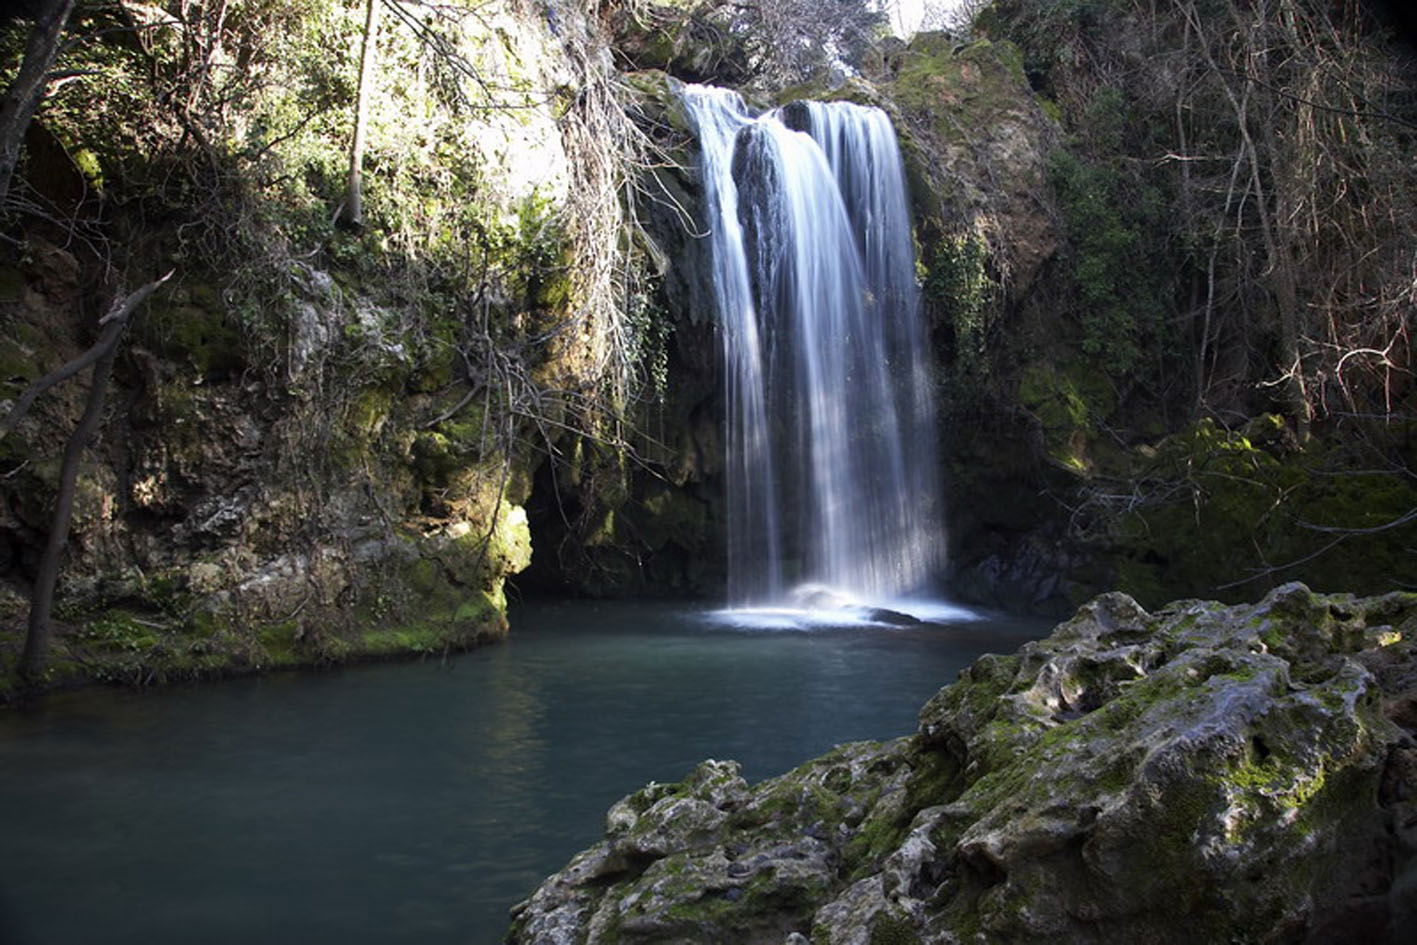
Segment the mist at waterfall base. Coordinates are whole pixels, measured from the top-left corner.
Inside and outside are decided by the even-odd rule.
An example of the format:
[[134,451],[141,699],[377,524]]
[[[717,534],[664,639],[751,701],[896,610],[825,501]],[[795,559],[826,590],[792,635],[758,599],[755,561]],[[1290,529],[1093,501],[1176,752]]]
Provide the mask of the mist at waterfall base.
[[890,121],[881,110],[848,103],[799,102],[755,116],[736,92],[690,84],[682,98],[698,136],[709,256],[724,356],[729,610],[720,613],[729,622],[777,627],[968,620],[969,612],[918,596],[944,567],[945,534],[939,499],[935,409],[928,337],[920,309],[910,217],[900,153]]

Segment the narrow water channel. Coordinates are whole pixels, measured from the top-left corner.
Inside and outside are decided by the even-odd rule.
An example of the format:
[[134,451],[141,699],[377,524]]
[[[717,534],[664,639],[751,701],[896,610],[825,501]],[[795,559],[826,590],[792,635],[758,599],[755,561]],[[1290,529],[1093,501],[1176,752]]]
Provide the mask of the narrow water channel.
[[738,759],[751,782],[780,773],[842,741],[906,734],[921,703],[983,651],[1008,652],[1046,629],[1037,622],[991,617],[914,628],[745,629],[667,603],[527,603],[516,608],[509,642],[451,659],[354,667],[324,674],[285,674],[152,692],[91,691],[53,699],[42,710],[0,712],[0,943],[7,945],[249,943],[453,943],[487,945],[500,941],[508,907],[600,834],[604,809],[648,780],[676,781],[703,757]]

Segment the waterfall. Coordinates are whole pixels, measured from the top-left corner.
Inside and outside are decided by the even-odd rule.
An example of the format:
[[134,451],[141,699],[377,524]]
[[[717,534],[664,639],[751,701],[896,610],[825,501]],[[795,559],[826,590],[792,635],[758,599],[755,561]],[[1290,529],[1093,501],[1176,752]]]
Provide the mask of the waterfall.
[[934,409],[928,341],[921,317],[901,157],[891,125],[881,110],[845,103],[799,103],[755,117],[735,92],[691,84],[683,96],[699,139],[713,284],[723,340],[726,379],[729,600],[734,607],[782,604],[795,585],[823,585],[840,594],[876,602],[918,588],[940,570],[944,537],[938,499]]

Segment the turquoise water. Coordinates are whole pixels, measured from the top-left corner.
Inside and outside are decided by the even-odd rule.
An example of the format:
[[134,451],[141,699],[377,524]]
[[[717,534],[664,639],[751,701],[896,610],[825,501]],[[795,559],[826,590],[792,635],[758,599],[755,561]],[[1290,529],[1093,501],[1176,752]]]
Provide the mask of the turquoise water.
[[913,730],[917,707],[982,651],[1010,651],[1046,629],[1036,622],[993,617],[925,627],[744,628],[677,605],[573,602],[519,605],[509,642],[448,660],[362,666],[324,674],[284,674],[147,693],[93,691],[55,699],[38,711],[0,713],[0,944],[21,945],[84,943],[457,943],[483,945],[501,941],[507,910],[573,854],[599,838],[604,810],[648,780],[676,781],[704,757],[735,758],[751,781],[777,774],[843,741],[894,736]]

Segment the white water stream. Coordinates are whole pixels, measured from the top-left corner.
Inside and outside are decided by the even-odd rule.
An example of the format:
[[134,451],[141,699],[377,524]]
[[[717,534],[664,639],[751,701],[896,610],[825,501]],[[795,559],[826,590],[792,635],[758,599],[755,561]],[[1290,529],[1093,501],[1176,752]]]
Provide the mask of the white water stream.
[[847,103],[798,103],[755,117],[736,92],[689,85],[684,99],[699,136],[714,286],[723,337],[726,371],[730,605],[741,608],[880,606],[921,588],[942,568],[945,537],[939,506],[932,381],[926,332],[921,317],[902,163],[893,130],[883,111]]

